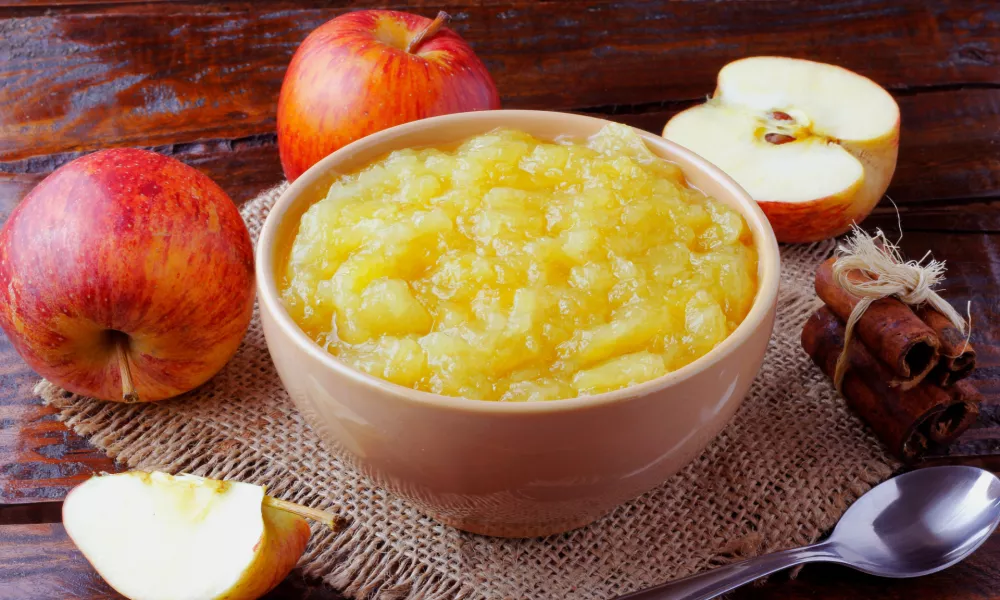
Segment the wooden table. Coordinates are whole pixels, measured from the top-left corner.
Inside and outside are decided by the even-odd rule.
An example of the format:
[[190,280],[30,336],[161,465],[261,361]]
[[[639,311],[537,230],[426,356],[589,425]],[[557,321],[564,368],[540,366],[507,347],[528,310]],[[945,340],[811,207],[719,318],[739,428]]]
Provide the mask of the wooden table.
[[[576,111],[601,116],[658,132],[671,115],[702,100],[713,89],[716,70],[733,58],[761,54],[800,56],[839,64],[874,78],[896,96],[903,112],[899,167],[889,193],[900,209],[906,250],[918,256],[928,249],[949,262],[948,297],[960,305],[971,299],[982,368],[975,379],[988,400],[980,423],[951,448],[926,463],[966,463],[1000,470],[1000,212],[1000,5],[994,0],[915,1],[911,0],[806,0],[790,2],[637,1],[616,3],[593,0],[554,2],[480,0],[443,6],[415,0],[392,5],[431,16],[441,7],[455,16],[451,26],[469,41],[494,75],[506,107]],[[282,179],[275,138],[275,103],[285,68],[295,48],[313,28],[343,11],[380,5],[368,0],[309,2],[303,0],[148,2],[121,0],[0,0],[0,221],[51,170],[86,152],[113,146],[146,146],[195,166],[217,180],[239,204]],[[0,599],[101,598],[113,595],[69,543],[59,522],[60,501],[68,489],[95,471],[115,469],[111,461],[61,425],[30,393],[37,379],[0,336]],[[944,573],[914,581],[886,582],[834,567],[808,567],[797,581],[776,580],[735,594],[736,598],[1000,598],[1000,536],[995,536],[971,560]],[[340,598],[334,591],[294,575],[268,598]],[[882,206],[866,224],[896,230],[892,206]]]

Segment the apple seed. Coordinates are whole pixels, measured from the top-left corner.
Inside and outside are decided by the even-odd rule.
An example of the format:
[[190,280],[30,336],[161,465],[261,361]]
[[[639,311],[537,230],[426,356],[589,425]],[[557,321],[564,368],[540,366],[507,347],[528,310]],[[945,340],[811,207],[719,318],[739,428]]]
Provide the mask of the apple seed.
[[764,137],[765,140],[770,143],[775,145],[779,145],[795,141],[797,139],[793,136],[780,133],[771,132],[773,133],[767,133]]

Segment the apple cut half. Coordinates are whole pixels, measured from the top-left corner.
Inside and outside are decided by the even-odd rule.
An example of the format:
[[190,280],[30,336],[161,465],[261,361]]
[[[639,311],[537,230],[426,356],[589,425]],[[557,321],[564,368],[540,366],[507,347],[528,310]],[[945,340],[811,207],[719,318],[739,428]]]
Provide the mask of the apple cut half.
[[780,242],[806,242],[835,237],[867,217],[887,189],[896,165],[899,139],[899,109],[892,96],[872,80],[840,67],[806,60],[780,57],[750,57],[727,64],[718,74],[716,91],[708,102],[677,114],[666,125],[662,136],[695,152],[727,173],[757,201],[768,218]]
[[133,600],[236,599],[252,600],[265,594],[289,574],[306,548],[311,533],[306,520],[291,510],[332,523],[329,514],[266,496],[264,487],[245,483],[208,479],[191,475],[172,476],[164,473],[135,471],[118,474],[95,476],[73,489],[64,501],[63,521],[67,534],[101,576],[121,594]]

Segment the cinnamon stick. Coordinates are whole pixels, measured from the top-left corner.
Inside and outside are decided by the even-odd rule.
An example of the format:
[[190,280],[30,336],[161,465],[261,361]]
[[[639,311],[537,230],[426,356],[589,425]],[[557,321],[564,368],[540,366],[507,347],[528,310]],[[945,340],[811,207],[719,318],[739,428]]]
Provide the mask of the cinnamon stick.
[[[949,389],[945,389],[926,381],[907,390],[890,384],[893,373],[871,353],[858,338],[853,338],[848,348],[848,367],[843,381],[842,392],[848,404],[868,425],[894,455],[905,461],[913,461],[935,444],[950,443],[976,421],[980,396],[972,386],[964,382]],[[822,307],[810,317],[804,328],[801,341],[804,349],[827,376],[832,378],[844,343],[844,325],[829,307]]]
[[[854,333],[874,355],[889,367],[888,381],[891,386],[907,390],[917,386],[937,364],[939,357],[939,341],[935,331],[917,316],[907,305],[895,298],[883,298],[872,303],[856,323]],[[818,295],[837,317],[846,322],[860,299],[842,288],[833,276],[833,264],[836,259],[831,257],[818,268],[815,280],[815,288]],[[865,275],[859,272],[849,275],[855,281],[864,281]]]
[[933,308],[925,305],[917,309],[917,314],[930,328],[934,330],[940,342],[940,357],[938,363],[928,377],[939,385],[947,387],[971,374],[976,365],[976,353],[966,336],[952,321]]
[[979,407],[983,399],[977,389],[968,381],[960,381],[946,391],[956,403],[947,408],[930,430],[930,436],[933,442],[942,445],[948,445],[977,421],[979,414]]

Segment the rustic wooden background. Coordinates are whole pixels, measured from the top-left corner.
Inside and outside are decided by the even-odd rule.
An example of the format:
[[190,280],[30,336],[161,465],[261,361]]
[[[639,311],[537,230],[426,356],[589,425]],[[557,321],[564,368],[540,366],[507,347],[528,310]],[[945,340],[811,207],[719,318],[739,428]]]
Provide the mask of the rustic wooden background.
[[[997,0],[707,1],[561,1],[373,2],[241,1],[132,2],[127,0],[0,0],[0,222],[36,183],[55,168],[89,151],[114,146],[143,146],[185,161],[212,176],[239,204],[282,179],[275,138],[275,104],[286,65],[298,44],[314,27],[347,10],[385,6],[430,15],[443,8],[454,16],[450,26],[471,43],[495,78],[505,107],[562,110],[598,115],[659,133],[667,118],[710,94],[718,68],[734,58],[759,54],[789,55],[836,63],[869,76],[891,91],[902,108],[902,137],[898,170],[889,193],[901,212],[904,250],[919,256],[929,249],[950,265],[946,294],[958,305],[971,300],[981,366],[975,381],[988,399],[981,422],[950,450],[939,452],[926,463],[959,462],[1000,469],[1000,189],[1000,4]],[[60,501],[70,487],[94,471],[115,469],[110,461],[64,427],[30,394],[36,378],[0,335],[0,598],[102,598],[111,593],[73,549],[58,522]],[[1000,598],[1000,538],[994,537],[973,559],[945,573],[915,581],[889,583],[836,568],[809,567],[800,579],[742,591],[738,598]],[[332,591],[293,576],[270,598],[338,598]],[[895,210],[886,202],[866,224],[896,230]]]

